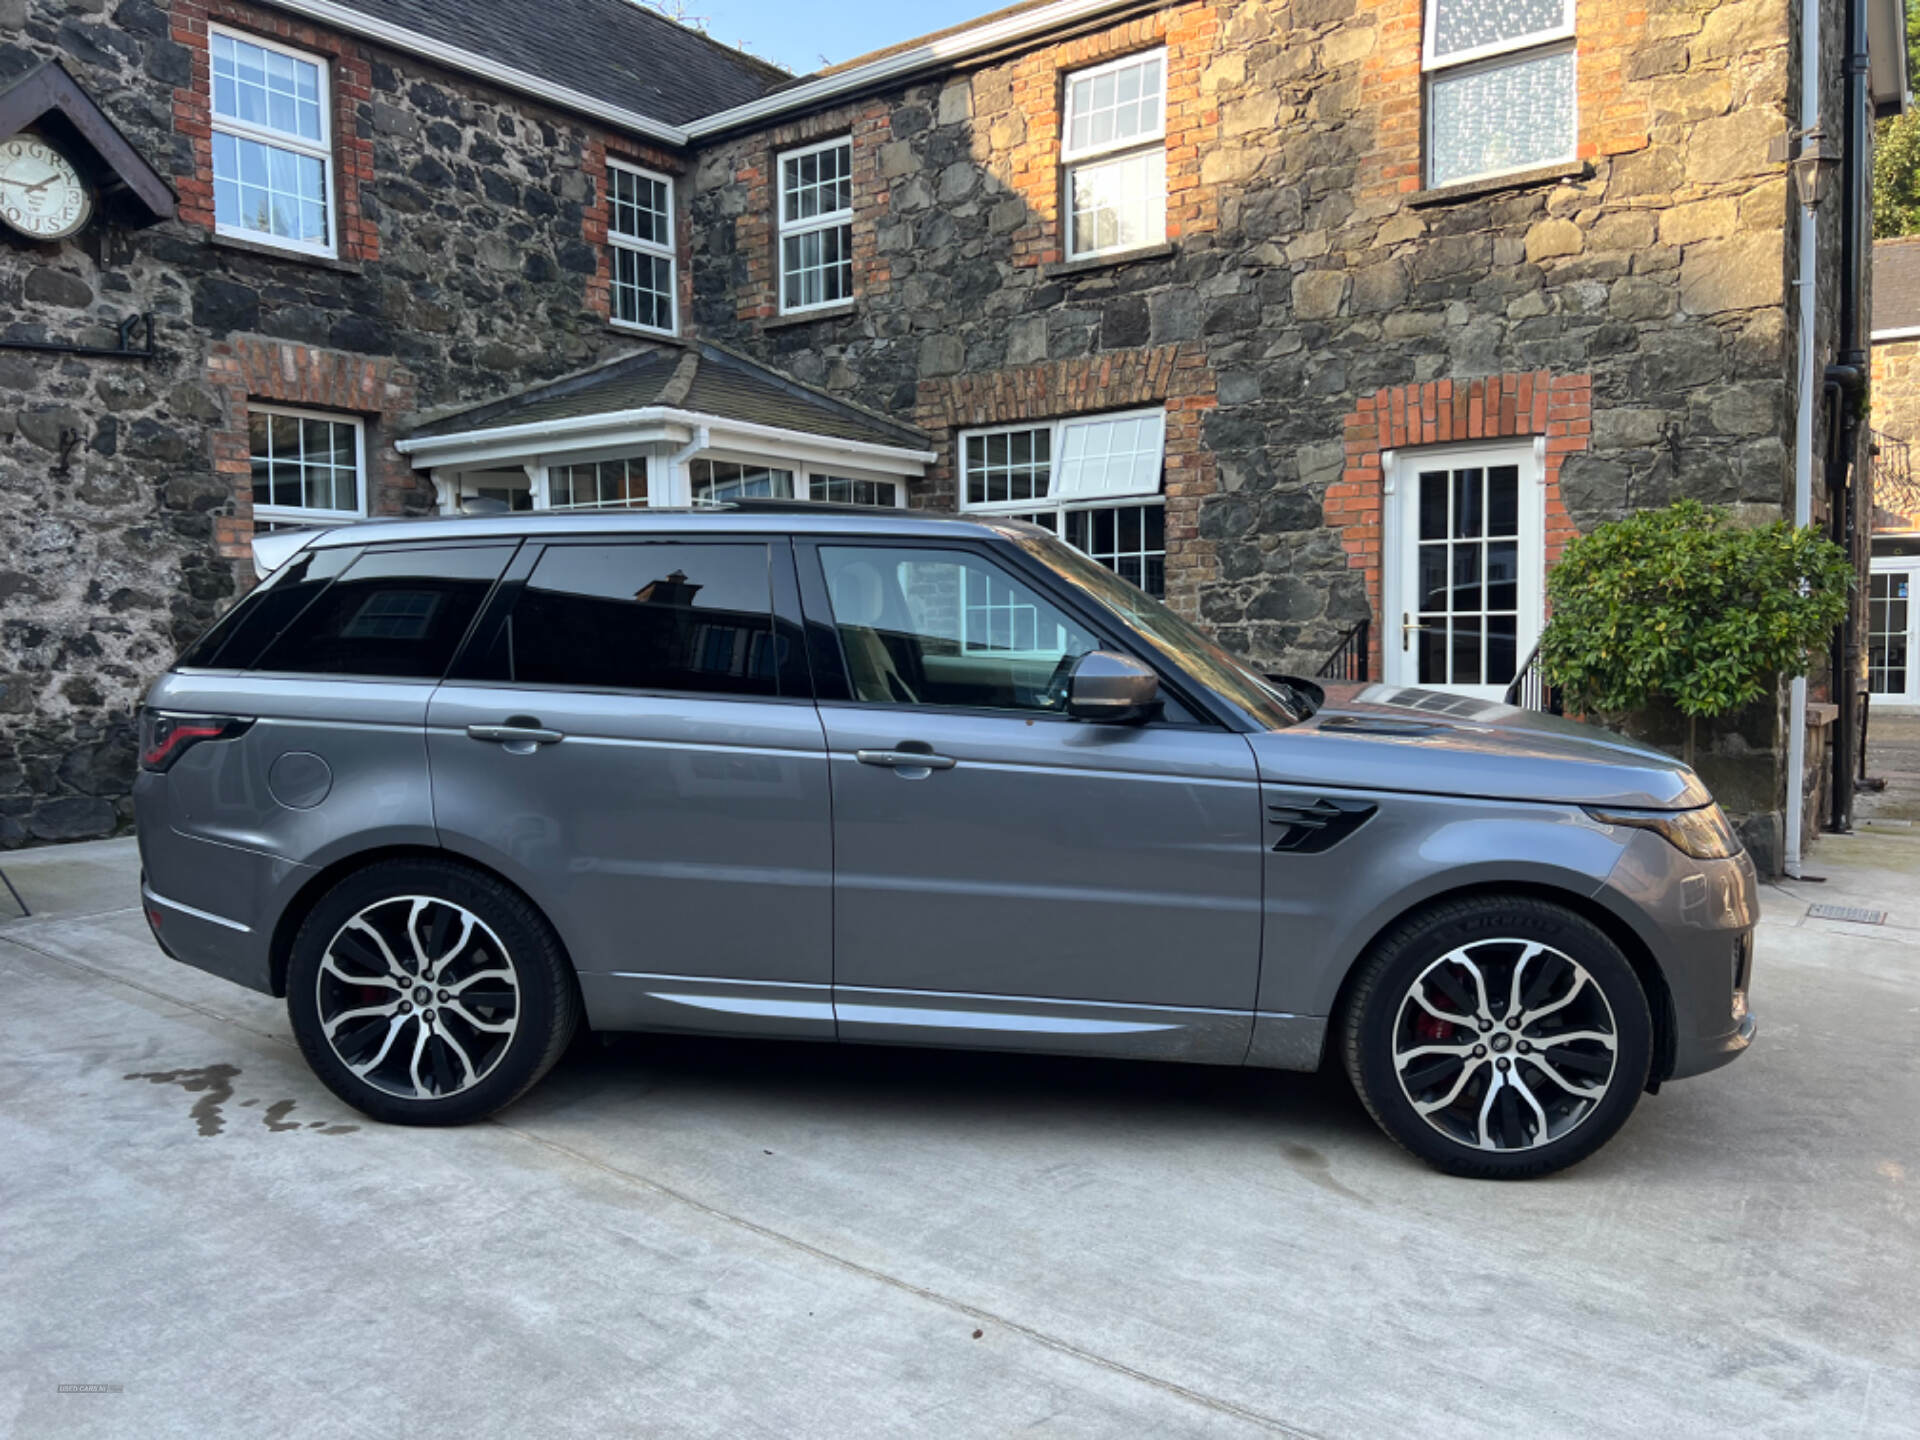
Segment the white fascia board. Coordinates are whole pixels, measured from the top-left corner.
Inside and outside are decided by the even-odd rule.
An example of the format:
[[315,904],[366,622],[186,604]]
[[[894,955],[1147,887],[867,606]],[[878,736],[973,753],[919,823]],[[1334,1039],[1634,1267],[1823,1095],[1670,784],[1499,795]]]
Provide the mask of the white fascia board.
[[1065,0],[978,25],[831,76],[808,81],[677,127],[393,23],[327,0],[266,0],[274,7],[343,31],[356,34],[618,128],[678,147],[726,130],[763,123],[794,110],[809,108],[918,71],[941,66],[1130,4],[1140,0]]
[[1872,331],[1869,338],[1871,343],[1882,343],[1916,339],[1920,339],[1920,326],[1909,326],[1909,327],[1885,329]]
[[1869,86],[1873,105],[1884,114],[1888,106],[1897,106],[1900,113],[1904,113],[1911,103],[1910,77],[1908,71],[1906,0],[1866,0],[1869,61]]
[[456,46],[450,45],[411,29],[326,0],[266,0],[273,8],[297,14],[341,31],[358,34],[457,71],[467,73],[566,110],[679,148],[688,144],[690,134],[685,128],[671,125]]
[[425,437],[409,437],[395,442],[395,449],[409,457],[415,467],[469,468],[478,464],[537,455],[550,457],[590,448],[661,443],[683,445],[701,426],[710,429],[715,447],[731,442],[731,448],[828,464],[837,460],[904,475],[920,475],[937,457],[937,452],[848,440],[658,406]]
[[767,96],[689,122],[685,133],[693,139],[765,122],[793,110],[811,107],[927,68],[941,66],[1129,4],[1138,0],[1058,0],[1048,5],[969,28],[830,76],[805,81]]

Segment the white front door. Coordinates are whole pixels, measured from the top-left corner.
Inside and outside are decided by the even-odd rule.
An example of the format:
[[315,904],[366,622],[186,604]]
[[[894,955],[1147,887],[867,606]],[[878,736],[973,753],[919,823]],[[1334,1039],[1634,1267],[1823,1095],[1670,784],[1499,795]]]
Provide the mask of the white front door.
[[1878,562],[1870,576],[1868,612],[1868,665],[1869,691],[1876,701],[1893,705],[1920,704],[1920,666],[1916,666],[1916,629],[1920,629],[1920,592],[1920,566],[1908,561],[1903,569],[1881,569]]
[[1398,451],[1385,458],[1386,520],[1383,554],[1382,644],[1386,682],[1428,688],[1499,701],[1539,637],[1543,616],[1545,503],[1541,446],[1532,439],[1502,444],[1437,447]]

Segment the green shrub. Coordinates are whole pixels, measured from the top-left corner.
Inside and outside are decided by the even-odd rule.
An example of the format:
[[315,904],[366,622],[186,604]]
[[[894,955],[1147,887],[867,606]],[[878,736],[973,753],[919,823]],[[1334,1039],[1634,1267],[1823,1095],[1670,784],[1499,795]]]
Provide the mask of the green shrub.
[[1541,664],[1548,681],[1561,687],[1569,713],[1627,712],[1663,699],[1691,720],[1728,714],[1770,693],[1778,674],[1800,673],[1846,615],[1854,573],[1844,550],[1811,528],[1796,530],[1784,521],[1757,528],[1737,524],[1724,511],[1685,500],[1664,508],[1641,511],[1572,542],[1549,579],[1552,618],[1541,639]]

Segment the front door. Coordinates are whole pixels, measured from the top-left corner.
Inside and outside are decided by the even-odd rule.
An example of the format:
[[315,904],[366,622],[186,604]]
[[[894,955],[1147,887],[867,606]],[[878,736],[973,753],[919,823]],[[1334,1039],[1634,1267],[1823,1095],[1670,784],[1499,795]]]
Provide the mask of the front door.
[[1540,635],[1544,593],[1544,495],[1535,445],[1529,441],[1505,446],[1402,451],[1393,456],[1389,476],[1383,651],[1387,683],[1447,691],[1499,701]]
[[1157,1056],[1236,1063],[1245,1055],[1258,980],[1262,848],[1259,799],[1251,748],[1243,736],[1184,715],[1139,727],[1077,723],[1064,715],[1065,677],[1077,655],[1114,643],[980,547],[893,543],[799,547],[809,622],[829,614],[851,698],[822,700],[834,805],[835,1006],[840,1039]]
[[1920,666],[1915,665],[1915,633],[1920,616],[1920,607],[1915,604],[1915,583],[1920,567],[1907,562],[1912,568],[1875,568],[1870,576],[1868,614],[1868,673],[1870,693],[1876,701],[1891,705],[1920,704]]
[[831,842],[825,747],[799,648],[790,545],[782,538],[725,539],[624,539],[528,544],[509,572],[453,676],[434,693],[427,719],[435,819],[444,846],[483,861],[529,891],[553,922],[577,967],[590,1021],[605,1029],[682,1029],[831,1039]]

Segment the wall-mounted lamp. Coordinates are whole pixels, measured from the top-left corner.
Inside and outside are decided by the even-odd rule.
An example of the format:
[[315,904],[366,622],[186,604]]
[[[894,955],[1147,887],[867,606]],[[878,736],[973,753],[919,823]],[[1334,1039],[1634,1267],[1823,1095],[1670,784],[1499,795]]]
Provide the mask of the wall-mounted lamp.
[[1800,203],[1807,208],[1816,208],[1821,204],[1830,186],[1832,176],[1842,163],[1839,148],[1828,144],[1823,131],[1816,127],[1803,135],[1799,155],[1790,163]]

